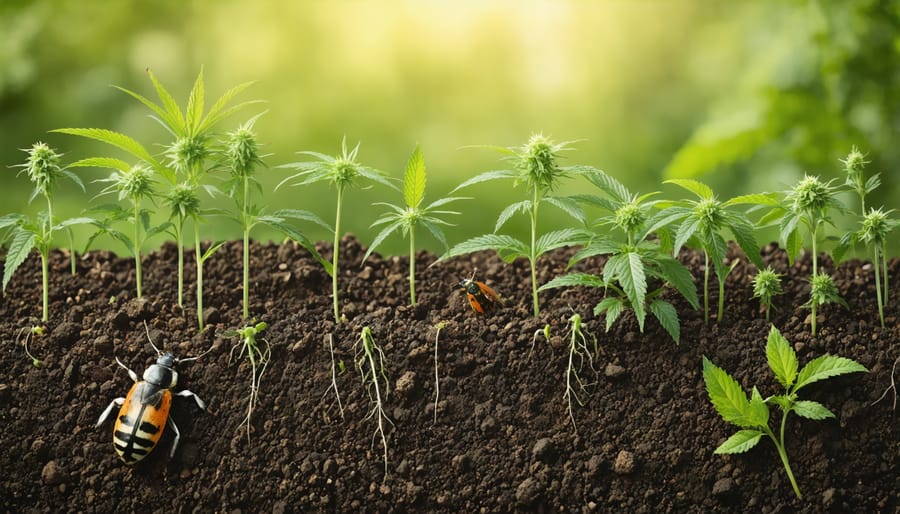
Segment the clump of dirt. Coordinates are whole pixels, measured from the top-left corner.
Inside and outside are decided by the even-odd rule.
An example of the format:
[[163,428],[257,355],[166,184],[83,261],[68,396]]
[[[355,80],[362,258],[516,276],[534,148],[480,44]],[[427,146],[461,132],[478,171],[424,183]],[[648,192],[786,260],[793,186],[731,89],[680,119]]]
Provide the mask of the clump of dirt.
[[[709,325],[677,295],[670,295],[682,320],[682,342],[677,347],[652,318],[641,334],[633,317],[627,314],[607,334],[593,310],[603,291],[580,288],[543,292],[541,317],[532,318],[528,267],[524,260],[506,264],[487,252],[436,264],[434,254],[417,254],[418,305],[408,306],[407,258],[374,256],[361,264],[365,249],[351,236],[342,240],[341,308],[347,322],[336,324],[332,317],[329,277],[304,249],[291,245],[252,245],[251,314],[269,325],[263,334],[273,350],[252,421],[250,443],[243,422],[250,390],[250,364],[229,358],[236,340],[223,334],[241,326],[240,243],[229,243],[209,260],[204,271],[207,330],[197,333],[192,286],[186,290],[186,309],[176,306],[176,248],[168,244],[144,259],[144,299],[135,300],[133,261],[94,251],[80,259],[76,276],[68,275],[68,256],[56,251],[52,257],[50,294],[52,318],[44,335],[33,338],[28,349],[45,364],[36,368],[15,339],[20,328],[32,326],[40,309],[40,262],[33,256],[17,272],[0,304],[0,448],[0,507],[6,511],[87,511],[190,510],[227,512],[394,511],[490,512],[515,510],[625,512],[697,511],[822,512],[896,512],[898,427],[890,398],[873,405],[891,381],[891,368],[900,346],[896,289],[888,305],[884,330],[878,324],[872,265],[853,260],[836,268],[825,260],[851,310],[832,305],[822,309],[818,336],[809,336],[808,311],[799,307],[808,297],[809,258],[790,265],[775,244],[762,249],[765,262],[784,275],[785,294],[777,298],[772,321],[795,347],[802,364],[826,352],[853,358],[871,370],[809,386],[806,396],[829,407],[838,419],[817,422],[791,417],[786,428],[788,452],[804,498],[796,500],[772,444],[765,441],[747,454],[722,457],[711,452],[736,429],[720,419],[707,399],[700,370],[704,354],[747,387],[757,385],[764,396],[780,392],[767,366],[763,347],[770,327],[752,293],[753,266],[733,248],[729,257],[742,259],[728,279],[725,319]],[[167,428],[157,449],[132,468],[119,461],[111,444],[112,426],[93,427],[103,408],[130,388],[129,375],[115,364],[116,356],[139,374],[156,359],[143,323],[155,344],[181,357],[204,356],[179,366],[179,389],[190,389],[209,404],[205,413],[189,399],[175,398],[171,416],[181,429],[181,445],[170,460],[173,435]],[[366,390],[355,367],[352,346],[367,325],[384,351],[391,386],[386,397],[388,456],[387,475]],[[597,340],[596,375],[583,371],[590,392],[574,410],[578,431],[573,430],[564,401],[567,321],[574,311],[583,315],[586,331]],[[505,298],[505,306],[489,316],[475,316],[454,286],[474,270]],[[570,248],[539,260],[541,282],[565,272]],[[680,260],[702,278],[702,254],[684,251]],[[439,321],[439,399],[435,413],[434,343]],[[333,339],[342,414],[333,391],[329,338]],[[578,264],[599,271],[602,258]],[[538,334],[549,323],[550,341]],[[900,262],[893,260],[890,269],[898,277]],[[188,264],[186,282],[195,273]]]

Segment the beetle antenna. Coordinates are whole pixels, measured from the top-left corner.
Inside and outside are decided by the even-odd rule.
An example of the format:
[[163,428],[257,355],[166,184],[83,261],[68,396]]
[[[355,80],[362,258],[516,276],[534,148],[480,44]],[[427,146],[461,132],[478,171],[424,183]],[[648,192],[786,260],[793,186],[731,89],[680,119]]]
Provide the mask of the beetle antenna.
[[195,356],[196,357],[182,358],[175,358],[176,362],[180,363],[194,361],[202,357],[211,352],[214,346],[211,346],[209,349],[199,355]]
[[151,338],[149,333],[149,329],[146,321],[143,322],[145,329],[145,331],[148,341],[159,356],[161,356],[162,352],[156,347]]

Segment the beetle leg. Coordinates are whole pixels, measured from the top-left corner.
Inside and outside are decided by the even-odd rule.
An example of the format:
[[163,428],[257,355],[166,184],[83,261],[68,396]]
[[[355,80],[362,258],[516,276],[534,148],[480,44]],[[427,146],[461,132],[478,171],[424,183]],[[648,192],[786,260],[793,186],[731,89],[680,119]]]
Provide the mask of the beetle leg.
[[199,407],[204,410],[206,409],[206,404],[196,394],[189,390],[184,390],[174,394],[177,396],[186,397],[192,397],[196,402]]
[[180,438],[180,432],[177,426],[174,422],[170,416],[167,420],[168,425],[173,429],[174,433],[174,441],[170,453],[170,458],[174,457],[175,452],[178,446]]
[[128,372],[129,376],[134,382],[138,382],[138,376],[135,372],[130,369],[125,365],[116,357],[116,362],[123,368]]
[[112,411],[114,407],[121,407],[125,400],[125,398],[117,398],[112,401],[109,405],[103,412],[97,422],[95,428],[100,426],[107,419],[109,415]]

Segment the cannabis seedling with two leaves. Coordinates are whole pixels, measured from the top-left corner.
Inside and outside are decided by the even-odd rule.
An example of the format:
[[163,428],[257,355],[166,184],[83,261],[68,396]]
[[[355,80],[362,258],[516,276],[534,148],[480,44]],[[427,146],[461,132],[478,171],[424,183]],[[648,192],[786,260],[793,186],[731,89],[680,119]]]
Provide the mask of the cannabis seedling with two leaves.
[[385,356],[381,348],[376,342],[369,326],[364,326],[361,331],[360,337],[354,345],[355,357],[355,363],[366,391],[372,404],[372,408],[366,418],[374,418],[376,422],[376,428],[373,434],[373,446],[375,437],[380,436],[383,448],[385,479],[388,473],[388,448],[385,431],[385,422],[394,425],[388,417],[384,409],[384,400],[388,395],[389,383],[385,368]]
[[266,322],[258,322],[224,334],[227,337],[238,337],[241,341],[231,349],[230,360],[234,357],[234,353],[239,347],[238,359],[245,355],[250,364],[250,393],[248,399],[247,413],[241,424],[246,425],[248,442],[250,444],[251,432],[251,419],[253,411],[259,400],[260,383],[271,357],[271,349],[268,341],[258,336],[267,328]]
[[[572,198],[550,195],[570,175],[586,175],[596,169],[586,166],[560,166],[558,162],[562,152],[568,150],[571,142],[556,143],[541,134],[536,134],[523,146],[514,148],[490,147],[504,154],[507,160],[512,163],[512,168],[485,172],[462,183],[453,192],[474,184],[499,179],[512,179],[515,185],[524,184],[528,196],[525,200],[508,205],[500,214],[494,228],[494,233],[476,237],[456,245],[442,256],[441,260],[460,255],[485,250],[495,250],[504,261],[511,262],[520,256],[528,259],[531,271],[534,316],[538,317],[540,309],[538,296],[539,288],[537,281],[536,262],[539,256],[554,249],[573,244],[582,231],[570,228],[553,231],[538,236],[539,207],[544,203],[553,205],[580,222],[585,220],[585,213]],[[523,242],[511,236],[495,234],[517,212],[527,213],[530,221],[530,243]]]
[[425,195],[426,175],[425,161],[418,145],[409,159],[405,172],[403,190],[405,207],[383,202],[375,203],[392,209],[373,223],[372,227],[384,225],[371,244],[363,259],[365,261],[369,256],[386,238],[400,228],[404,236],[409,236],[409,268],[410,302],[414,306],[416,302],[415,289],[415,227],[421,224],[446,248],[448,243],[440,225],[450,225],[439,216],[460,214],[454,211],[438,210],[437,208],[457,200],[465,199],[461,197],[450,197],[437,200],[423,208],[422,204]]
[[42,274],[42,321],[48,321],[49,313],[49,258],[54,232],[78,224],[92,223],[93,219],[81,217],[57,221],[53,213],[53,189],[61,177],[65,177],[71,180],[84,190],[84,186],[80,178],[65,167],[62,163],[62,156],[44,143],[34,143],[30,149],[24,150],[28,155],[26,162],[17,166],[23,168],[20,173],[26,173],[35,186],[28,201],[32,201],[39,195],[46,199],[47,210],[40,212],[33,220],[24,215],[15,213],[0,217],[0,230],[10,229],[4,236],[10,240],[4,268],[2,287],[4,292],[11,278],[20,265],[25,261],[32,249],[36,248],[40,254]]
[[[601,171],[595,170],[586,175],[606,196],[579,195],[575,197],[580,201],[601,207],[610,213],[594,222],[597,232],[577,242],[585,247],[575,254],[568,263],[569,267],[589,257],[604,255],[608,256],[601,275],[588,273],[572,273],[553,279],[541,288],[584,286],[602,288],[607,296],[594,307],[594,315],[606,314],[606,332],[627,309],[632,309],[642,333],[648,311],[653,314],[676,343],[680,342],[680,324],[675,307],[661,296],[670,284],[696,309],[699,305],[695,285],[687,268],[669,255],[671,250],[661,246],[660,241],[670,239],[667,226],[673,217],[661,211],[650,213],[656,202],[648,199],[657,193],[634,195],[620,181]],[[608,226],[625,236],[623,240],[610,237]],[[649,238],[657,232],[659,241]],[[650,284],[654,284],[654,288],[648,291]]]
[[769,198],[761,195],[749,195],[736,197],[726,201],[721,201],[716,198],[711,188],[699,181],[688,179],[672,179],[665,182],[680,187],[696,195],[698,200],[685,200],[670,202],[661,214],[666,223],[680,223],[674,235],[673,255],[677,256],[682,246],[687,243],[692,242],[703,250],[705,259],[704,272],[704,320],[708,324],[709,316],[709,270],[711,261],[717,277],[719,290],[718,301],[717,322],[721,322],[724,312],[726,279],[738,261],[734,261],[731,266],[726,265],[727,242],[723,234],[727,230],[733,234],[736,242],[751,261],[760,269],[763,265],[759,253],[759,246],[754,235],[754,226],[745,214],[729,208],[746,204],[756,204]]
[[362,165],[356,160],[359,148],[359,144],[349,151],[345,137],[342,141],[342,151],[340,156],[330,156],[316,152],[304,151],[298,153],[312,157],[318,160],[285,164],[278,167],[299,170],[296,174],[287,177],[278,184],[277,189],[287,183],[293,186],[301,186],[322,181],[328,182],[335,187],[337,194],[335,221],[333,232],[334,240],[332,262],[324,267],[332,277],[333,311],[336,324],[341,322],[338,291],[339,247],[341,232],[341,218],[344,195],[347,188],[358,185],[361,179],[368,179],[396,189],[383,172]]
[[[785,428],[788,415],[792,412],[807,419],[820,420],[834,417],[833,413],[819,402],[798,399],[799,390],[813,383],[832,377],[855,372],[867,372],[865,367],[850,359],[826,354],[812,360],[798,371],[798,360],[792,346],[773,325],[768,336],[766,354],[769,366],[778,381],[785,389],[784,394],[770,396],[764,399],[754,385],[749,400],[738,382],[726,372],[703,356],[703,377],[709,397],[716,410],[724,420],[742,428],[714,450],[716,454],[732,454],[745,452],[755,447],[763,436],[769,437],[775,445],[793,489],[798,498],[802,496],[790,466],[785,444]],[[776,405],[782,410],[782,419],[777,433],[769,427],[770,405]]]

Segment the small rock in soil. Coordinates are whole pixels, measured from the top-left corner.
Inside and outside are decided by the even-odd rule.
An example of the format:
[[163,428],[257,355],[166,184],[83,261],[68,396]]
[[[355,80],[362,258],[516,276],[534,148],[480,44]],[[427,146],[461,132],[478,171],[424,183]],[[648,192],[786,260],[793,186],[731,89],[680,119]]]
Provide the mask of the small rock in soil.
[[556,460],[557,454],[557,450],[551,438],[542,438],[537,441],[532,450],[532,456],[538,461],[549,464]]
[[625,368],[616,364],[610,363],[605,367],[605,376],[609,378],[618,378],[624,376],[626,372]]
[[51,338],[61,344],[67,345],[76,342],[80,335],[81,326],[71,322],[63,322],[53,329],[51,333]]
[[470,469],[471,465],[471,459],[468,454],[463,454],[461,455],[457,455],[452,458],[451,462],[455,471],[460,472],[464,472]]
[[132,320],[140,320],[147,319],[150,315],[149,302],[144,298],[134,298],[125,305],[125,314]]
[[834,502],[834,499],[836,491],[833,486],[822,493],[822,503],[824,507],[828,508],[832,506]]
[[42,468],[41,477],[43,482],[48,485],[55,485],[63,483],[67,478],[66,473],[63,471],[55,460],[51,460]]
[[123,331],[128,329],[130,321],[128,315],[124,311],[120,310],[112,314],[111,321],[110,319],[111,324],[116,330]]
[[491,433],[497,430],[498,424],[496,420],[493,416],[487,416],[480,425],[480,428],[483,433]]
[[517,504],[520,506],[525,507],[532,505],[542,493],[543,489],[538,481],[534,477],[529,477],[522,481],[516,489],[515,495]]
[[11,388],[6,384],[0,384],[0,406],[6,405],[9,400],[11,396]]
[[589,460],[587,465],[588,467],[588,471],[592,474],[596,474],[600,469],[603,463],[602,458],[598,455],[593,455]]
[[634,454],[626,450],[622,450],[618,453],[614,463],[613,470],[616,474],[625,475],[632,473],[635,468]]
[[395,390],[402,398],[409,398],[411,392],[415,389],[416,373],[412,371],[406,371],[397,380],[395,384]]
[[221,321],[221,316],[218,309],[214,307],[207,307],[203,312],[204,324],[211,325],[217,324]]
[[712,493],[714,496],[722,500],[732,499],[735,491],[734,486],[734,481],[728,477],[717,480],[713,486]]

